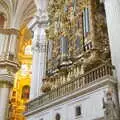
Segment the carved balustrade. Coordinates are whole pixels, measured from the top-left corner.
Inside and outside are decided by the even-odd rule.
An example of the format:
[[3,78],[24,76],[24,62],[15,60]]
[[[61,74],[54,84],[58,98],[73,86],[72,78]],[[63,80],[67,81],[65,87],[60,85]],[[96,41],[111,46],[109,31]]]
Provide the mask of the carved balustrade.
[[100,81],[101,81],[103,77],[103,81],[105,76],[106,77],[113,76],[113,66],[105,64],[104,64],[92,70],[85,74],[79,76],[68,82],[45,94],[44,94],[41,96],[31,101],[27,104],[27,112],[31,111],[37,108],[39,108],[44,105],[56,100],[59,98],[62,98],[63,96],[70,95],[70,94],[75,92],[76,91],[80,90],[85,87]]
[[[46,85],[47,84],[51,85],[51,89],[55,88],[60,85],[58,84],[63,84],[86,72],[94,68],[108,60],[110,57],[108,38],[106,23],[105,14],[104,9],[102,4],[98,2],[98,0],[86,0],[62,0],[56,1],[50,0],[49,3],[48,9],[49,23],[48,29],[46,30],[48,42],[50,40],[54,41],[53,42],[52,51],[52,55],[51,60],[48,61],[47,70],[47,78],[49,75],[50,79],[43,83],[44,90],[45,88],[44,85],[48,89]],[[63,40],[68,42],[65,43],[67,47],[62,51],[62,45],[65,46],[62,42],[61,37],[65,39]],[[85,33],[85,26],[87,26],[87,30]],[[65,53],[62,52],[66,49]],[[84,23],[87,21],[87,24]],[[47,93],[48,91],[45,90]]]

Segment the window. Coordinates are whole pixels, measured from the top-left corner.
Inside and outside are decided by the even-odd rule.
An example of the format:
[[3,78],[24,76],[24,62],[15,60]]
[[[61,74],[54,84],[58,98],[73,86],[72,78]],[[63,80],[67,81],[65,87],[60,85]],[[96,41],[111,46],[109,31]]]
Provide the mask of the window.
[[4,27],[5,19],[4,14],[2,13],[0,13],[0,28],[3,28]]
[[60,120],[61,118],[60,114],[58,112],[56,115],[56,120]]
[[67,55],[68,53],[68,39],[66,37],[62,36],[60,42],[61,47],[61,51],[62,55]]
[[32,45],[29,45],[25,47],[25,55],[32,55],[31,46]]
[[76,116],[80,116],[81,114],[81,106],[77,106],[75,109],[75,114]]
[[43,118],[42,118],[39,120],[43,120]]
[[83,13],[83,29],[84,37],[86,37],[88,33],[89,31],[90,33],[90,29],[89,16],[89,8],[84,8]]

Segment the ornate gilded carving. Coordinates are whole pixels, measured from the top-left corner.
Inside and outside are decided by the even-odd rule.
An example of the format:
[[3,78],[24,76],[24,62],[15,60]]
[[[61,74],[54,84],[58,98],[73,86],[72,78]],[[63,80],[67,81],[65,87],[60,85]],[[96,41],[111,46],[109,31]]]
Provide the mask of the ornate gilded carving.
[[41,89],[43,92],[49,92],[50,91],[52,86],[51,85],[50,80],[49,82],[49,78],[45,78],[44,77],[43,82],[44,83]]
[[8,35],[12,34],[19,35],[21,33],[16,29],[11,28],[13,29],[5,29],[1,28],[0,31],[0,33],[5,34],[10,34]]
[[[88,71],[102,63],[108,58],[109,58],[109,48],[107,31],[106,26],[106,21],[103,9],[101,5],[102,4],[97,3],[97,0],[94,3],[93,0],[50,0],[49,2],[48,9],[49,25],[47,31],[46,29],[47,39],[53,41],[52,56],[51,60],[48,61],[48,71],[52,71],[48,75],[50,78],[53,77],[56,85],[51,84],[53,85],[51,86],[59,86],[58,83],[60,80],[61,84],[65,82],[73,79],[77,76],[83,73]],[[61,53],[62,49],[61,45],[62,41],[61,39],[62,37],[67,39],[67,43],[65,43],[68,49],[67,54]],[[84,23],[87,20],[89,24],[89,29],[85,34],[84,31],[85,27]],[[61,77],[57,78],[56,78],[55,74],[56,74]],[[87,8],[88,13],[85,13]],[[84,17],[88,18],[84,20]],[[103,13],[100,12],[102,11]],[[79,48],[78,46],[79,43]]]
[[47,34],[48,38],[49,39],[53,38],[51,39],[59,40],[54,38],[56,38],[62,35],[67,36],[68,36],[69,40],[73,40],[75,38],[75,34],[72,33],[74,33],[78,30],[77,26],[77,22],[79,21],[80,14],[80,10],[85,6],[87,5],[88,1],[86,0],[81,1],[73,0],[61,0],[57,1],[57,0],[53,2],[54,1],[50,0],[48,9],[49,13],[48,12],[49,20],[49,25],[50,23],[48,30],[47,29],[48,36]]

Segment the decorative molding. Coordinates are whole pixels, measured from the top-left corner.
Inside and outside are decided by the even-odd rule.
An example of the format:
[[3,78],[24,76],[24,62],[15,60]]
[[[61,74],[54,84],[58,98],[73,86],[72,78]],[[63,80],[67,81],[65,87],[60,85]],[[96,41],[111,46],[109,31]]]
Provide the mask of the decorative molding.
[[[78,90],[78,89],[72,93],[66,95],[58,98],[59,99],[55,98],[57,99],[50,101],[52,102],[45,103],[45,104],[41,106],[37,106],[37,108],[33,109],[29,110],[31,111],[27,111],[23,114],[27,117],[37,113],[38,112],[50,107],[53,106],[60,104],[66,101],[71,100],[79,96],[80,96],[92,93],[97,90],[105,87],[109,87],[109,84],[113,84],[113,85],[117,84],[114,79],[113,77],[107,76],[105,77],[100,79],[87,86],[83,88]],[[36,99],[32,100],[34,101],[38,99],[37,97]],[[31,100],[30,102],[32,102]],[[34,107],[34,104],[33,105]]]
[[7,29],[0,28],[0,33],[4,34],[13,35],[11,34],[17,35],[21,34],[20,33],[18,30],[13,28]]
[[5,60],[0,60],[0,66],[4,68],[5,67],[10,67],[11,69],[11,66],[16,73],[17,69],[18,71],[20,67],[20,64],[19,63],[15,61]]
[[46,53],[47,51],[47,45],[46,40],[44,43],[40,43],[38,40],[35,44],[35,45],[32,46],[32,51],[42,52]]

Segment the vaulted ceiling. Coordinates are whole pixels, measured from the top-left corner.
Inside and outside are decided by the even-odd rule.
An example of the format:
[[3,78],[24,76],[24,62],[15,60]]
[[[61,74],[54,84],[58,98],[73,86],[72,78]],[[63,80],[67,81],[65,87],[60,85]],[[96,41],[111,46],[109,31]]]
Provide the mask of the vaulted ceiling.
[[4,13],[5,16],[7,21],[7,25],[5,26],[10,27],[17,28],[19,29],[21,25],[26,24],[32,19],[36,11],[36,7],[34,1],[35,0],[0,0],[0,13]]

